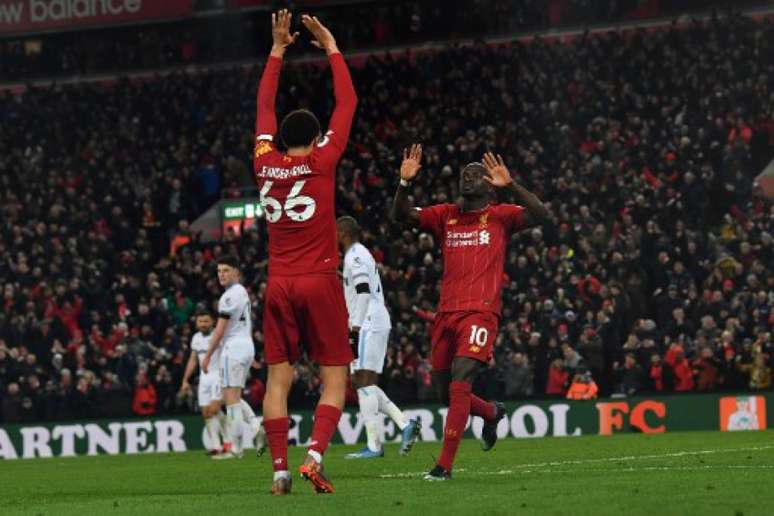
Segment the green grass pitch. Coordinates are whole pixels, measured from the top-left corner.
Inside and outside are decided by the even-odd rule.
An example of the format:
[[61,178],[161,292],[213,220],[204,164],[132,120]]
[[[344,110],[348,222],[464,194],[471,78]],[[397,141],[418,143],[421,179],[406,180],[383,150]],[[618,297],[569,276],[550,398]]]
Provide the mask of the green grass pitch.
[[[385,459],[354,461],[342,459],[353,447],[333,446],[326,455],[326,468],[338,492],[331,495],[314,495],[310,486],[295,475],[293,495],[285,497],[270,496],[271,465],[268,454],[260,459],[248,455],[240,461],[214,462],[199,452],[176,454],[88,457],[9,461],[0,465],[0,514],[53,515],[189,514],[193,515],[286,514],[356,516],[361,514],[470,515],[506,514],[575,515],[774,515],[774,431],[733,433],[684,433],[500,440],[492,451],[484,454],[475,440],[462,441],[452,482],[428,483],[420,475],[432,465],[432,456],[439,453],[441,443],[419,443],[408,457],[398,457],[396,445],[387,445]],[[290,459],[295,471],[303,456],[303,449],[291,448]]]

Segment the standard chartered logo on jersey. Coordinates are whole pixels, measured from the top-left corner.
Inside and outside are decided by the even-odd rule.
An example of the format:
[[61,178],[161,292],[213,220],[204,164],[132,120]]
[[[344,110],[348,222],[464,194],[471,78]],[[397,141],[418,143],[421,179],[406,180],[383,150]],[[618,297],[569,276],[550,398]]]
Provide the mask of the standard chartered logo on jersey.
[[446,234],[446,247],[458,247],[481,246],[490,244],[491,236],[488,230],[481,230],[461,231],[449,230]]

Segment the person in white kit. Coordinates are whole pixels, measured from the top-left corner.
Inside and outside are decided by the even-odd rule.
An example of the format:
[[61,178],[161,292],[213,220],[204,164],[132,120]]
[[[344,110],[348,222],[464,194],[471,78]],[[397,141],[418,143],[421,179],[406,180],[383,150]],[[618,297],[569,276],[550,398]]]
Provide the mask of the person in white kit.
[[210,344],[201,366],[204,373],[208,373],[212,359],[216,351],[222,347],[219,361],[223,400],[226,406],[226,421],[227,433],[231,441],[231,448],[228,452],[213,456],[214,459],[241,458],[243,448],[242,437],[242,422],[247,423],[255,432],[255,444],[259,457],[266,448],[266,435],[250,405],[241,398],[255,353],[252,337],[251,302],[246,289],[239,282],[240,272],[237,258],[230,256],[224,256],[217,261],[217,274],[219,282],[225,290],[218,303],[218,322],[210,340]]
[[[229,438],[225,433],[225,417],[222,412],[221,383],[219,371],[213,367],[208,373],[202,372],[199,377],[197,397],[198,404],[205,422],[205,427],[211,447],[207,452],[207,455],[213,456],[228,450],[230,446]],[[184,397],[190,390],[190,378],[196,370],[197,366],[201,367],[201,363],[209,348],[209,343],[214,324],[213,318],[207,311],[197,311],[195,318],[197,332],[193,337],[190,344],[191,352],[183,377],[179,395]],[[213,361],[219,361],[220,352],[218,349],[213,355]]]
[[349,317],[349,324],[355,360],[352,364],[352,383],[357,390],[360,409],[367,435],[367,446],[358,452],[346,455],[350,459],[362,459],[383,457],[384,453],[379,432],[379,412],[389,416],[402,432],[401,455],[407,454],[419,437],[420,425],[417,419],[408,420],[400,409],[392,402],[378,385],[379,376],[382,372],[391,328],[390,317],[385,305],[382,286],[375,260],[367,248],[359,242],[360,229],[354,218],[345,216],[337,220],[338,241],[344,253],[343,278],[345,296]]

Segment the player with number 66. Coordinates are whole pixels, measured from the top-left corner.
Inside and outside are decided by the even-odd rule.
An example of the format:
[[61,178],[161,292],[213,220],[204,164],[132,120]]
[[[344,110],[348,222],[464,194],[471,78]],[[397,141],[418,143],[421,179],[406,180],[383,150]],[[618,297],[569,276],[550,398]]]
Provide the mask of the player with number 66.
[[[308,455],[300,470],[302,477],[311,482],[316,492],[331,493],[334,488],[323,471],[323,456],[336,429],[344,402],[348,378],[348,367],[354,357],[349,344],[348,314],[337,272],[339,261],[334,199],[336,167],[346,147],[357,102],[357,98],[348,68],[332,34],[316,17],[303,15],[301,22],[311,35],[313,44],[327,53],[332,72],[335,104],[327,132],[323,133],[318,118],[308,110],[293,110],[285,116],[278,129],[274,104],[285,51],[300,35],[291,31],[292,14],[285,9],[272,15],[273,45],[258,87],[254,173],[260,192],[260,202],[265,211],[269,240],[269,273],[263,312],[264,356],[269,368],[264,408],[264,420],[274,469],[273,494],[288,494],[292,487],[287,461],[288,428],[287,398],[294,375],[293,363],[300,358],[302,342],[311,359],[318,363],[324,388],[316,410]],[[274,141],[277,135],[287,151],[281,152]]]

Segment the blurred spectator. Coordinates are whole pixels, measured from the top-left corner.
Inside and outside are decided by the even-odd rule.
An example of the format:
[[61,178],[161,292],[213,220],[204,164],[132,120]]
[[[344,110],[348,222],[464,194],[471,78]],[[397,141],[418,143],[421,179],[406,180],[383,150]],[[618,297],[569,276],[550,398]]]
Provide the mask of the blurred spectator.
[[591,375],[589,372],[575,374],[575,375],[567,393],[567,399],[576,400],[585,400],[596,399],[598,394],[598,388]]
[[678,392],[690,391],[694,388],[695,384],[693,376],[693,372],[687,359],[684,350],[682,346],[678,344],[672,344],[666,354],[664,361],[672,369],[675,379],[675,391]]
[[22,397],[19,386],[16,382],[9,384],[5,395],[2,400],[2,415],[4,423],[13,423],[21,421],[21,411]]
[[551,364],[548,375],[548,382],[545,391],[546,395],[553,395],[564,396],[569,380],[569,373],[565,370],[564,365],[561,359],[555,359]]
[[696,383],[696,390],[701,391],[712,391],[716,389],[720,383],[721,365],[719,361],[714,354],[712,348],[708,347],[703,347],[700,352],[700,356],[692,362],[692,367],[695,375]]
[[743,364],[739,366],[740,370],[748,374],[749,378],[749,388],[752,390],[765,390],[770,388],[772,384],[772,369],[767,363],[767,355],[760,353],[754,357],[753,364]]
[[651,383],[651,389],[659,393],[670,392],[674,389],[674,377],[672,369],[669,365],[664,363],[660,355],[656,353],[651,356],[651,361],[648,375]]
[[132,408],[133,412],[137,415],[144,416],[150,416],[155,414],[158,399],[156,389],[149,381],[145,371],[141,371],[137,374],[133,397]]
[[521,352],[510,353],[510,360],[505,363],[502,368],[502,372],[504,380],[504,394],[506,398],[513,399],[521,399],[532,395],[534,390],[533,383],[533,372],[529,365],[527,356]]
[[645,386],[645,376],[641,366],[638,362],[634,353],[626,353],[623,364],[615,363],[613,367],[617,374],[618,380],[618,386],[616,391],[629,396],[633,396],[643,391]]
[[585,363],[583,358],[570,344],[566,343],[562,345],[562,350],[564,358],[564,368],[571,377],[576,374],[581,368],[585,368]]

